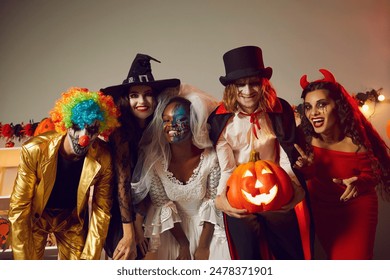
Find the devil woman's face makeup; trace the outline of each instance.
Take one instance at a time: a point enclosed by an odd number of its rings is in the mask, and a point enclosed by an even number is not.
[[[318,89],[320,90],[315,90],[306,94],[304,101],[304,111],[305,115],[312,125],[315,132],[319,134],[333,131],[338,124],[338,118],[336,110],[336,105],[334,100],[329,97],[329,91],[325,89]]]

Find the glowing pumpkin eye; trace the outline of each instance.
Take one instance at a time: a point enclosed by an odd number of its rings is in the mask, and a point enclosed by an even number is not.
[[[263,168],[261,172],[261,174],[273,174],[273,173],[270,169],[266,168]]]
[[[244,174],[243,173],[242,178],[249,177],[253,177],[252,171],[251,173],[249,170],[246,170]]]

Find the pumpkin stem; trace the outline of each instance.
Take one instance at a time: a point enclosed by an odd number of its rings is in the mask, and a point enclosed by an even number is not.
[[[252,150],[250,154],[250,157],[249,162],[255,162],[259,160],[260,160],[259,153],[254,150]]]

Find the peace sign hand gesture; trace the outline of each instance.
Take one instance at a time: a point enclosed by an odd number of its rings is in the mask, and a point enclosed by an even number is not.
[[[308,154],[308,155],[303,151],[299,145],[295,144],[294,145],[294,146],[300,155],[297,160],[293,166],[295,168],[299,170],[305,168],[309,167],[312,165],[314,157],[313,153]]]

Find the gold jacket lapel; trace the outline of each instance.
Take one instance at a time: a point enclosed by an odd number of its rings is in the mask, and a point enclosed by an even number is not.
[[[101,166],[94,158],[94,154],[96,154],[96,150],[93,145],[88,152],[86,157],[84,161],[83,167],[78,188],[77,201],[77,213],[80,218],[81,213],[85,206],[88,201],[90,188],[94,183],[95,178],[99,171]]]

